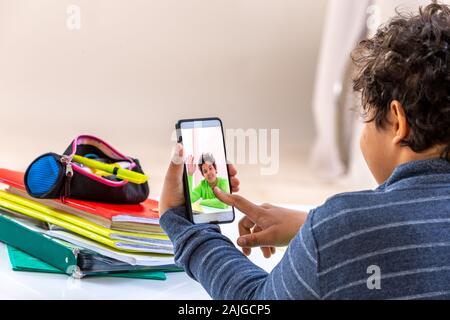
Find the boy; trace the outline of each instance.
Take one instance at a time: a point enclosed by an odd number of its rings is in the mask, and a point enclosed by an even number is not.
[[[187,172],[190,196],[192,204],[200,200],[200,205],[211,208],[222,209],[226,209],[229,207],[217,199],[212,188],[217,187],[228,194],[230,191],[228,180],[217,176],[218,171],[216,161],[213,155],[209,153],[201,155],[198,165],[198,168],[204,178],[199,185],[193,188],[194,175],[197,167],[194,163],[194,157],[192,156],[188,157],[187,166]]]
[[[270,256],[273,246],[289,244],[289,248],[279,265],[269,274],[254,265],[239,252],[227,238],[221,235],[218,227],[209,225],[193,225],[185,219],[182,179],[183,166],[180,161],[171,162],[161,199],[161,224],[174,242],[177,262],[216,299],[397,299],[450,298],[450,19],[450,7],[433,2],[415,15],[399,15],[378,31],[374,38],[362,42],[352,55],[358,69],[353,88],[361,93],[365,126],[361,139],[361,148],[369,168],[380,185],[376,190],[337,195],[308,214],[274,207],[269,205],[257,206],[239,196],[225,194],[216,189],[215,194],[221,201],[236,207],[247,216],[239,224],[241,237],[238,242],[248,256],[251,247],[264,247],[265,256]],[[236,171],[232,168],[232,189],[237,190]],[[177,155],[183,157],[183,152],[180,146]]]

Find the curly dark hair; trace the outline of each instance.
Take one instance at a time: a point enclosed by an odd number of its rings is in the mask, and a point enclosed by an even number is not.
[[[217,167],[215,158],[214,157],[211,153],[204,153],[206,154],[202,154],[198,164],[200,170],[203,176],[202,166],[207,163],[211,163],[217,172]]]
[[[363,116],[367,122],[375,122],[377,128],[384,128],[387,121],[387,117],[392,101],[397,100],[403,105],[410,129],[410,135],[402,142],[402,146],[407,146],[417,153],[423,152],[435,146],[446,146],[441,157],[449,161],[450,145],[450,11],[449,5],[441,4],[433,0],[428,6],[420,7],[419,14],[401,13],[397,8],[397,16],[393,18],[386,24],[380,27],[373,38],[362,41],[352,53],[352,58],[357,70],[356,76],[353,80],[353,89],[361,93]]]

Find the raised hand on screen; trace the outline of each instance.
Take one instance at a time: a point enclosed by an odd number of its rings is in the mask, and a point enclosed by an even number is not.
[[[194,157],[191,154],[187,159],[186,163],[187,167],[187,172],[189,176],[193,176],[197,168]]]

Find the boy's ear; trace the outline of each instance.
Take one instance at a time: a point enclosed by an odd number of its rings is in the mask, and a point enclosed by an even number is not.
[[[408,123],[405,111],[402,105],[399,101],[395,100],[391,102],[390,109],[390,114],[391,122],[393,126],[393,134],[394,132],[393,143],[395,144],[399,144],[406,139],[409,135],[410,131],[410,127]]]

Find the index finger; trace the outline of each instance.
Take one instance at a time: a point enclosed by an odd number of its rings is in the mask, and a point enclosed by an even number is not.
[[[260,207],[259,207],[241,196],[237,195],[234,195],[222,192],[218,187],[214,187],[214,192],[217,198],[221,201],[228,205],[232,206],[236,208],[244,214],[251,220],[256,223],[260,215]]]

